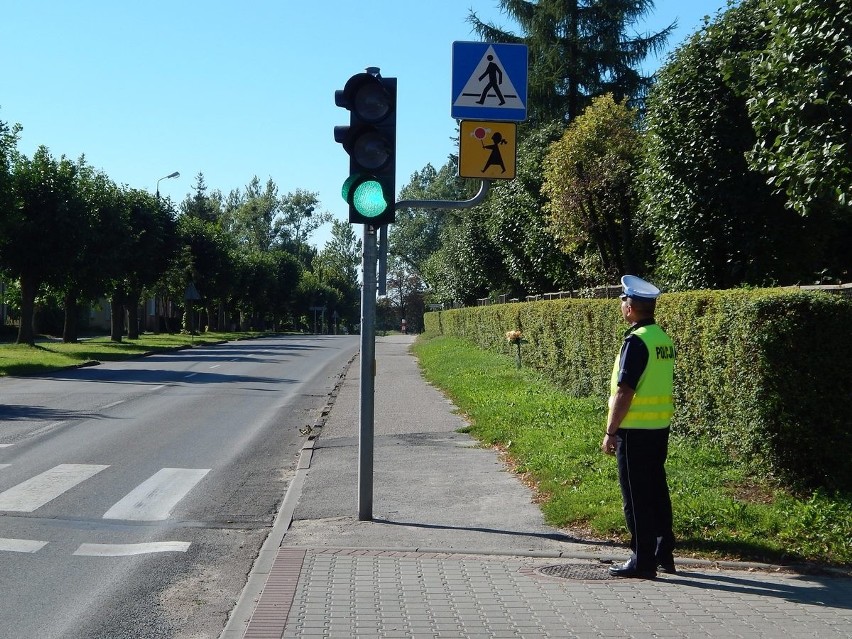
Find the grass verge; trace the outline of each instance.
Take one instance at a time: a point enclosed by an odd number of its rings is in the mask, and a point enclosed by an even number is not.
[[[137,340],[129,340],[125,338],[122,342],[113,342],[107,337],[101,337],[70,344],[50,340],[38,342],[35,346],[15,344],[0,344],[0,376],[41,374],[65,368],[95,364],[99,362],[121,360],[156,352],[252,337],[258,337],[262,333],[236,332],[211,332],[193,336],[186,334],[144,334]]]
[[[485,445],[502,448],[515,471],[538,492],[543,513],[550,524],[607,539],[626,539],[615,459],[599,452],[605,423],[605,404],[597,399],[568,397],[532,369],[517,369],[513,359],[481,350],[468,343],[449,336],[418,340],[413,349],[428,380],[443,390],[470,421],[469,432]],[[829,494],[818,492],[805,496],[795,495],[769,478],[750,476],[748,469],[731,461],[724,452],[704,442],[672,435],[667,466],[680,555],[787,563],[801,561],[843,566],[852,566],[852,494]]]

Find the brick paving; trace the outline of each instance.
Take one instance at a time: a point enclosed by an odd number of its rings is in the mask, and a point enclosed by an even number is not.
[[[281,548],[278,552],[277,556],[266,582],[261,599],[258,603],[244,636],[248,639],[277,639],[281,637],[287,622],[296,590],[299,583],[306,549]]]
[[[662,575],[655,580],[569,579],[544,575],[538,569],[556,564],[599,566],[598,562],[455,553],[407,552],[363,549],[297,548],[282,547],[245,637],[344,638],[360,637],[428,639],[461,638],[643,638],[670,637],[697,638],[737,637],[745,639],[848,639],[852,634],[852,578],[687,567],[675,575]]]

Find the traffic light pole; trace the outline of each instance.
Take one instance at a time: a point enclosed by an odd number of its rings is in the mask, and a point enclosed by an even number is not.
[[[364,224],[364,230],[362,270],[363,276],[361,307],[360,368],[360,405],[358,489],[359,494],[358,509],[358,518],[362,521],[372,521],[373,488],[374,426],[375,352],[375,328],[377,241],[377,228]]]
[[[385,294],[387,243],[387,225],[394,222],[396,208],[468,208],[483,202],[488,192],[491,181],[483,180],[478,194],[468,201],[410,200],[394,203],[395,197],[397,105],[397,78],[382,78],[379,67],[368,67],[364,72],[351,76],[342,90],[335,91],[335,105],[351,112],[349,126],[334,126],[334,139],[343,146],[350,158],[349,176],[343,183],[342,196],[349,206],[349,223],[364,225],[362,273],[363,277],[361,305],[359,446],[358,491],[358,520],[372,520],[373,493],[375,362],[375,329],[377,282],[378,236],[382,233],[380,276],[381,284],[380,293]]]
[[[364,230],[362,266],[363,281],[361,303],[360,370],[359,450],[358,455],[358,518],[362,521],[372,521],[373,493],[375,390],[375,329],[377,280],[378,240],[379,228],[365,224]],[[482,202],[486,197],[490,187],[490,180],[483,180],[479,191],[472,199],[462,201],[426,200],[406,200],[396,203],[395,208],[470,208]]]

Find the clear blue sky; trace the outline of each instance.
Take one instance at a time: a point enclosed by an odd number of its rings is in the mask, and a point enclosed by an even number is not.
[[[378,65],[385,76],[398,78],[398,138],[397,189],[407,183],[412,173],[430,163],[439,168],[454,150],[455,121],[450,117],[452,42],[477,40],[466,20],[470,8],[482,18],[510,27],[496,0],[361,0],[256,0],[249,2],[214,0],[123,2],[112,0],[0,0],[0,58],[3,70],[0,86],[0,120],[24,125],[19,147],[28,156],[42,143],[54,153],[75,159],[82,154],[115,182],[154,192],[158,179],[179,170],[181,177],[160,182],[160,193],[179,202],[190,192],[200,171],[211,191],[242,188],[256,175],[264,182],[271,176],[282,194],[299,188],[319,193],[322,208],[345,220],[348,209],[338,193],[348,171],[348,156],[333,139],[333,126],[348,123],[348,112],[334,105],[334,93],[353,74]],[[652,14],[634,29],[643,34],[677,21],[679,26],[668,46],[671,51],[702,24],[702,18],[726,6],[726,0],[657,0]],[[311,240],[321,248],[329,234],[321,229]],[[660,64],[650,60],[648,70]]]

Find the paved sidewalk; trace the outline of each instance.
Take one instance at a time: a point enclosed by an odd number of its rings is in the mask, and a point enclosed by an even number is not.
[[[852,634],[852,578],[798,575],[744,564],[679,563],[679,573],[650,580],[610,579],[606,566],[628,557],[622,548],[590,540],[576,539],[546,525],[529,489],[506,469],[494,451],[477,447],[471,437],[455,432],[465,424],[445,398],[422,379],[415,359],[408,352],[412,337],[398,336],[377,339],[376,415],[373,521],[358,521],[357,482],[359,370],[357,358],[350,366],[318,437],[308,442],[282,509],[283,542],[267,551],[268,561],[255,571],[263,592],[251,599],[248,624],[235,617],[222,637],[398,637],[402,638],[637,637],[849,638]]]

